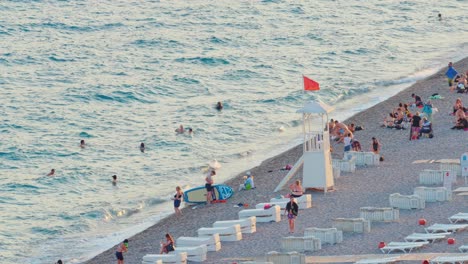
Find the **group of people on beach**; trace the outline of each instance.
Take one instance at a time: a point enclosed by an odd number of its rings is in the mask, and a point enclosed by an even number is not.
[[[410,127],[410,133],[409,140],[415,140],[419,139],[423,135],[428,135],[429,139],[433,137],[432,126],[432,119],[433,107],[432,103],[430,99],[425,102],[422,101],[421,97],[413,93],[411,96],[414,101],[407,104],[405,103],[401,103],[394,109],[389,114],[383,121],[382,126],[387,128],[400,130],[404,130]],[[419,109],[413,114],[410,109],[417,109],[415,108]]]

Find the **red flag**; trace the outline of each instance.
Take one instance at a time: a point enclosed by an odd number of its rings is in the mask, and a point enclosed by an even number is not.
[[[313,91],[320,90],[319,85],[319,83],[305,76],[303,76],[304,84],[304,90],[309,91]]]

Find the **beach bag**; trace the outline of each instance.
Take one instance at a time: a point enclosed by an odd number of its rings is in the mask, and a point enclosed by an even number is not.
[[[429,105],[425,104],[423,108],[422,112],[429,114],[432,114],[432,107]]]
[[[251,189],[251,185],[249,181],[245,186],[246,191],[247,190],[250,190]]]
[[[175,249],[172,243],[170,245],[169,243],[166,247],[167,252],[170,252],[175,250]]]
[[[379,159],[380,162],[384,161],[384,157],[382,155]]]

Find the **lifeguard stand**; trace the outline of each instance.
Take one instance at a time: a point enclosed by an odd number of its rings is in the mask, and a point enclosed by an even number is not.
[[[306,188],[320,189],[326,192],[334,187],[332,163],[330,148],[330,138],[328,128],[328,113],[332,111],[332,107],[320,102],[311,101],[296,112],[302,113],[304,141],[303,148],[303,175],[302,186]]]

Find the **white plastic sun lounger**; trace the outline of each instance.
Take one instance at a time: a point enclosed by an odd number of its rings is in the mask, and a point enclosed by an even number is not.
[[[162,260],[163,263],[185,264],[187,263],[187,253],[185,252],[180,252],[176,254],[149,254],[144,256],[143,259],[143,264],[152,264],[157,263],[158,260]]]
[[[382,252],[388,254],[392,252],[392,251],[399,250],[405,253],[411,253],[412,250],[416,248],[420,248],[424,246],[425,245],[429,244],[429,242],[390,242],[389,244],[382,248],[381,249]]]
[[[450,232],[457,232],[458,230],[462,230],[468,228],[468,224],[435,224],[426,228],[425,229],[427,233]]]
[[[464,245],[463,245],[459,247],[460,252],[465,253],[463,252],[468,252],[468,244]]]
[[[460,256],[442,256],[436,257],[430,260],[430,263],[433,264],[442,264],[446,263],[457,264],[462,264],[468,261],[468,254]]]
[[[394,257],[377,258],[367,259],[362,259],[354,263],[357,264],[381,264],[394,263],[398,261],[400,257],[398,256]]]
[[[468,221],[468,213],[458,213],[448,218],[451,223],[456,223],[460,221]]]
[[[405,241],[410,242],[421,242],[419,241],[425,242],[429,242],[431,243],[438,239],[442,239],[446,238],[447,235],[452,234],[447,232],[448,233],[414,233],[406,237],[405,236]]]

